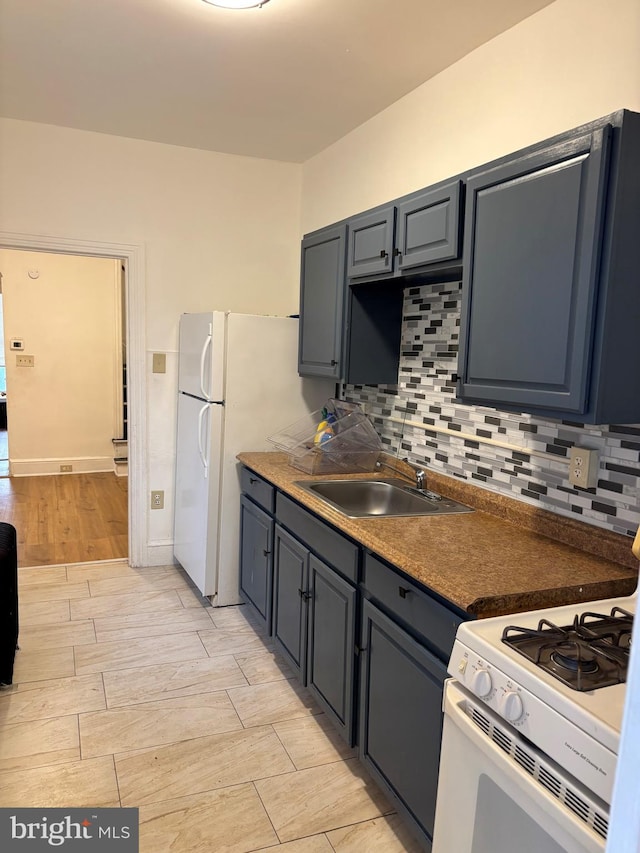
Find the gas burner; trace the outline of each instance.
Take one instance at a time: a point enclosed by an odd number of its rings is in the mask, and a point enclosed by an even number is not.
[[[546,619],[541,619],[536,630],[509,625],[503,631],[502,640],[532,662],[571,688],[582,692],[625,682],[630,649],[633,614],[614,606],[609,614],[587,612],[575,616],[572,625],[558,626]]]
[[[594,658],[586,659],[581,659],[579,655],[579,647],[576,643],[576,648],[578,652],[574,657],[569,654],[564,654],[559,651],[553,651],[550,656],[550,660],[561,668],[566,669],[574,673],[581,671],[584,674],[590,674],[598,671],[598,664]]]

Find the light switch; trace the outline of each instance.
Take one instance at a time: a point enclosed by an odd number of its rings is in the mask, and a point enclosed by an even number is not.
[[[153,353],[152,360],[152,373],[162,374],[166,373],[166,353]]]

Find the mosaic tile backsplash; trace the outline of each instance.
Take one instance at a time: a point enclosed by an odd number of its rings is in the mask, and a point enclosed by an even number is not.
[[[514,498],[537,505],[558,514],[580,518],[584,522],[633,537],[640,522],[640,425],[614,425],[594,426],[545,420],[526,414],[507,413],[486,407],[461,405],[455,398],[455,383],[452,376],[456,374],[460,315],[460,283],[431,284],[405,290],[399,382],[397,386],[345,386],[345,399],[363,404],[388,452]],[[599,472],[596,488],[585,490],[570,486],[568,479],[569,449],[574,445],[598,450]],[[491,442],[510,445],[507,449]]]

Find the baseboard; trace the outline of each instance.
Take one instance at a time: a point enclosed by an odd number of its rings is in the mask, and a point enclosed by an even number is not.
[[[10,473],[12,477],[49,475],[58,475],[62,473],[86,473],[113,472],[113,457],[80,457],[82,458],[24,459],[18,460],[10,458]],[[71,466],[71,471],[61,471],[61,466]]]
[[[173,553],[173,544],[153,544],[149,543],[146,548],[147,556],[145,562],[146,566],[178,565]]]

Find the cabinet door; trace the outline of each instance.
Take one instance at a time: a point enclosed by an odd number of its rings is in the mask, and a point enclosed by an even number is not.
[[[468,178],[464,244],[464,268],[458,391],[462,399],[530,410],[549,409],[576,415],[586,410],[597,283],[600,236],[609,151],[610,127],[545,149]]]
[[[349,221],[348,230],[347,276],[351,278],[393,272],[393,260],[395,217],[395,206],[390,206],[374,213],[368,213],[357,216]]]
[[[330,716],[349,745],[353,745],[354,729],[353,713],[356,589],[320,560],[311,554],[309,561],[309,624],[307,670],[307,681],[309,688],[325,711]]]
[[[341,379],[345,281],[346,224],[326,229],[302,240],[301,273],[299,358],[298,371],[301,376],[318,376]]]
[[[397,260],[397,269],[404,270],[426,264],[458,258],[460,246],[460,209],[461,181],[455,181],[441,188],[427,191],[412,199],[398,204],[398,213],[396,247],[399,252]]]
[[[240,596],[255,608],[271,632],[272,571],[274,522],[271,516],[257,507],[243,495],[241,499],[241,508],[240,577]]]
[[[433,834],[442,723],[441,705],[446,666],[431,654],[369,602],[365,600],[363,610],[362,657],[359,746],[361,758],[375,777],[394,797],[400,809],[422,835],[431,839]]]
[[[275,526],[275,550],[273,600],[273,633],[280,648],[293,668],[298,674],[303,684],[306,684],[306,640],[307,634],[308,602],[307,568],[309,555],[308,550],[278,525]]]

